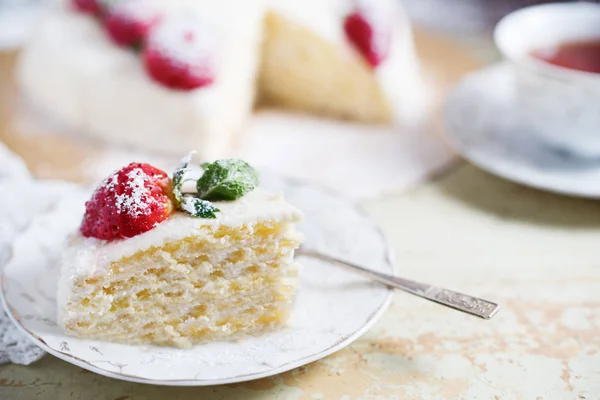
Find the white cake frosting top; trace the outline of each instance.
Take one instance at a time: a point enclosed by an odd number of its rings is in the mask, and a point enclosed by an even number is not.
[[[233,227],[262,220],[280,220],[285,219],[295,221],[302,219],[302,213],[296,208],[286,202],[281,194],[272,194],[260,189],[256,189],[236,201],[221,201],[213,203],[219,208],[215,219],[199,218],[193,217],[186,213],[177,212],[151,230],[131,238],[109,241],[92,238],[87,238],[78,233],[69,240],[66,251],[66,260],[80,260],[77,264],[71,266],[71,275],[88,275],[92,273],[94,268],[103,268],[112,262],[131,255],[142,249],[150,248],[199,234],[203,228],[224,225]],[[72,257],[74,251],[78,257]]]

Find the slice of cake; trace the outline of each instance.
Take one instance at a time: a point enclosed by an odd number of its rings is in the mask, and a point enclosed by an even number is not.
[[[65,248],[58,293],[58,323],[68,334],[80,337],[131,343],[144,343],[185,347],[198,342],[255,335],[283,324],[288,316],[295,295],[297,270],[292,257],[302,238],[293,227],[302,214],[278,195],[256,188],[258,183],[254,170],[244,162],[237,160],[223,160],[203,165],[204,172],[193,195],[182,193],[182,182],[186,181],[187,163],[170,178],[162,171],[146,164],[132,164],[114,173],[101,184],[87,203],[80,231],[71,238]]]

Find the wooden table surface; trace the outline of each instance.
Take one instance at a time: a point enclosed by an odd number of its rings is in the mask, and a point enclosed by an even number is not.
[[[543,400],[600,399],[600,203],[593,201],[562,197],[530,189],[498,179],[467,164],[460,164],[450,172],[409,191],[365,202],[363,206],[384,229],[393,245],[399,269],[404,276],[456,289],[498,301],[504,308],[492,321],[485,321],[455,312],[403,293],[396,293],[391,307],[373,329],[346,349],[319,361],[277,376],[240,384],[200,388],[157,387],[114,380],[87,371],[50,356],[30,366],[0,365],[0,399],[164,400],[212,399],[417,399],[438,400],[461,399],[522,399]],[[447,82],[453,82],[476,65],[470,61],[459,66],[466,56],[447,42],[421,36],[418,41],[421,52],[440,60],[436,65]],[[19,150],[31,160],[44,156],[42,149],[32,156],[26,145]],[[43,164],[31,164],[43,176]]]

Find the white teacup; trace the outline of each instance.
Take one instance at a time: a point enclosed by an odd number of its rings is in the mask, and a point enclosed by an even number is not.
[[[503,18],[496,27],[494,35],[496,44],[505,58],[513,62],[515,72],[516,94],[515,110],[521,113],[523,121],[531,128],[531,132],[554,146],[588,157],[600,157],[600,73],[586,72],[557,66],[535,58],[529,54],[535,50],[550,48],[561,44],[581,41],[600,40],[600,4],[581,3],[556,3],[528,7],[512,13]]]

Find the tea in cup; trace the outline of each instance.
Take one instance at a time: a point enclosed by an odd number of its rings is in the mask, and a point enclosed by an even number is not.
[[[586,157],[600,157],[600,4],[582,3],[556,3],[528,7],[509,14],[498,23],[494,34],[496,44],[505,58],[513,63],[516,89],[515,112],[520,112],[520,118],[533,134],[553,146]]]

